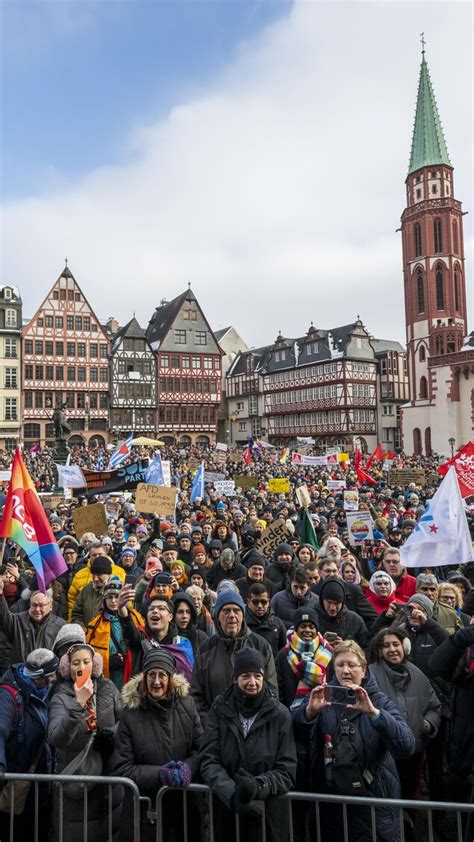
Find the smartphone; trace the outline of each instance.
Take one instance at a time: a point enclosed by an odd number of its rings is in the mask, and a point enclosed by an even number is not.
[[[79,668],[76,674],[76,680],[75,682],[78,688],[82,687],[87,681],[90,677],[91,674],[89,669],[85,669]]]
[[[338,636],[339,635],[335,632],[326,632],[323,636],[325,640],[329,643],[331,643],[335,642]]]
[[[127,574],[125,578],[125,584],[130,585],[134,585],[136,581],[136,576],[132,574]]]
[[[354,690],[338,685],[326,685],[324,689],[324,696],[326,700],[331,702],[331,704],[345,706],[356,703],[356,694]]]

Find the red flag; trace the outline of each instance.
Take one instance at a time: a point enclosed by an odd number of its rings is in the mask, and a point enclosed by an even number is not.
[[[387,460],[394,459],[396,454],[393,452],[389,450],[383,454],[383,458]]]
[[[360,449],[356,446],[354,450],[354,464],[356,468],[356,469],[361,465],[362,459],[362,454]]]
[[[248,464],[251,462],[252,454],[251,448],[249,447],[248,447],[246,452],[243,458],[244,458],[244,461]]]
[[[470,441],[466,446],[461,449],[449,460],[436,469],[443,476],[445,476],[452,464],[455,469],[461,494],[464,499],[474,494],[474,442]]]
[[[361,485],[365,483],[376,484],[376,480],[368,474],[359,466],[356,467],[357,476],[358,480]]]
[[[370,468],[374,460],[381,460],[383,456],[383,452],[380,443],[378,443],[374,452],[369,458],[367,461],[366,466],[367,469],[371,469]]]

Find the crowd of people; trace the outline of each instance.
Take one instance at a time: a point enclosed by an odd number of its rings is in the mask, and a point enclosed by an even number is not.
[[[474,564],[405,569],[400,561],[400,548],[411,535],[439,481],[436,458],[403,458],[405,466],[425,468],[425,484],[389,487],[381,463],[374,462],[368,471],[375,484],[360,486],[350,464],[335,469],[280,462],[278,451],[259,452],[245,462],[244,453],[163,447],[178,494],[174,519],[138,512],[133,494],[115,495],[105,534],[74,533],[73,507],[106,500],[79,493],[71,500],[60,500],[49,513],[50,524],[68,569],[41,592],[31,563],[17,545],[6,541],[0,578],[0,797],[13,786],[4,774],[27,772],[125,777],[135,782],[142,797],[141,840],[156,839],[155,799],[162,786],[170,787],[164,798],[164,842],[182,840],[185,820],[189,839],[204,842],[212,820],[216,842],[235,840],[237,814],[242,838],[261,839],[262,821],[270,842],[287,840],[290,819],[296,842],[315,838],[316,811],[306,802],[290,803],[279,797],[291,791],[437,801],[471,802],[474,765]],[[14,823],[14,841],[33,838],[36,822],[40,840],[84,840],[83,788],[67,782],[63,789],[41,782],[35,811],[33,787]],[[87,842],[107,839],[110,829],[117,842],[133,842],[131,788],[88,786]],[[370,511],[374,523],[373,540],[350,545],[343,492],[328,490],[327,481],[337,478],[359,491],[359,508]],[[222,497],[208,483],[203,497],[190,496],[197,459],[226,478],[255,476],[255,487]],[[37,490],[52,491],[56,483],[51,452],[39,449],[25,456]],[[377,840],[397,842],[402,834],[400,812],[385,806],[375,810]],[[350,842],[369,842],[373,837],[370,807],[350,807],[348,829]],[[320,804],[318,816],[324,838],[343,839],[343,814],[337,806]],[[178,791],[192,783],[204,783],[212,789],[214,809],[197,793],[190,794],[184,818]],[[415,815],[407,810],[402,819],[405,840],[423,840]],[[268,551],[262,551],[262,536],[276,520],[285,532]],[[9,840],[9,818],[5,797],[0,802],[0,840]],[[291,480],[288,494],[269,493],[268,480],[279,476]],[[436,830],[440,841],[454,838],[448,815],[441,814]],[[96,466],[97,456],[76,452],[73,458],[84,467]],[[310,494],[305,514],[296,490],[304,484]],[[137,449],[129,458],[154,455]]]

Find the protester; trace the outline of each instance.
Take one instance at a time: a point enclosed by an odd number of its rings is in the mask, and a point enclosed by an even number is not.
[[[295,564],[288,573],[288,584],[285,589],[278,592],[272,597],[271,603],[271,607],[275,614],[284,622],[287,629],[292,627],[295,611],[301,608],[317,609],[319,605],[319,600],[317,596],[311,592],[310,578],[304,566]]]
[[[279,651],[286,643],[286,624],[276,615],[271,606],[270,597],[265,584],[256,582],[250,586],[246,602],[245,621],[250,631],[260,635],[269,643],[275,658]]]
[[[287,642],[285,646],[278,654],[275,661],[278,679],[279,695],[280,700],[286,707],[293,707],[305,702],[314,687],[325,683],[327,669],[332,658],[333,649],[328,644],[318,630],[318,615],[313,609],[301,608],[296,611],[294,617],[294,628],[287,631]]]
[[[31,592],[28,610],[13,614],[9,609],[4,596],[4,581],[0,577],[0,629],[5,635],[11,646],[9,657],[11,664],[25,662],[29,654],[36,649],[51,649],[59,629],[65,624],[65,620],[52,613],[53,603],[52,589],[48,589],[45,593],[38,591]]]

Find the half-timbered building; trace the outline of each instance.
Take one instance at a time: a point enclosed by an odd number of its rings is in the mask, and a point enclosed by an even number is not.
[[[126,325],[118,330],[112,338],[110,355],[111,425],[111,432],[114,437],[122,438],[129,432],[140,434],[155,435],[157,428],[156,411],[157,407],[156,394],[156,371],[155,356],[147,341],[145,332],[134,316]]]
[[[12,450],[18,443],[20,432],[21,378],[21,339],[22,317],[22,302],[18,289],[10,285],[0,286],[0,449]]]
[[[23,404],[22,408],[23,428],[23,440],[28,447],[35,443],[54,445],[54,425],[52,419],[55,406],[65,404],[65,413],[71,429],[69,444],[87,443],[92,440],[100,445],[108,441],[109,383],[109,338],[67,265],[64,269],[33,317],[23,328],[22,382]]]
[[[146,337],[155,354],[158,389],[158,429],[161,440],[185,443],[215,443],[221,394],[221,350],[214,334],[192,290],[188,289],[168,303],[164,299],[156,309],[147,328]]]

